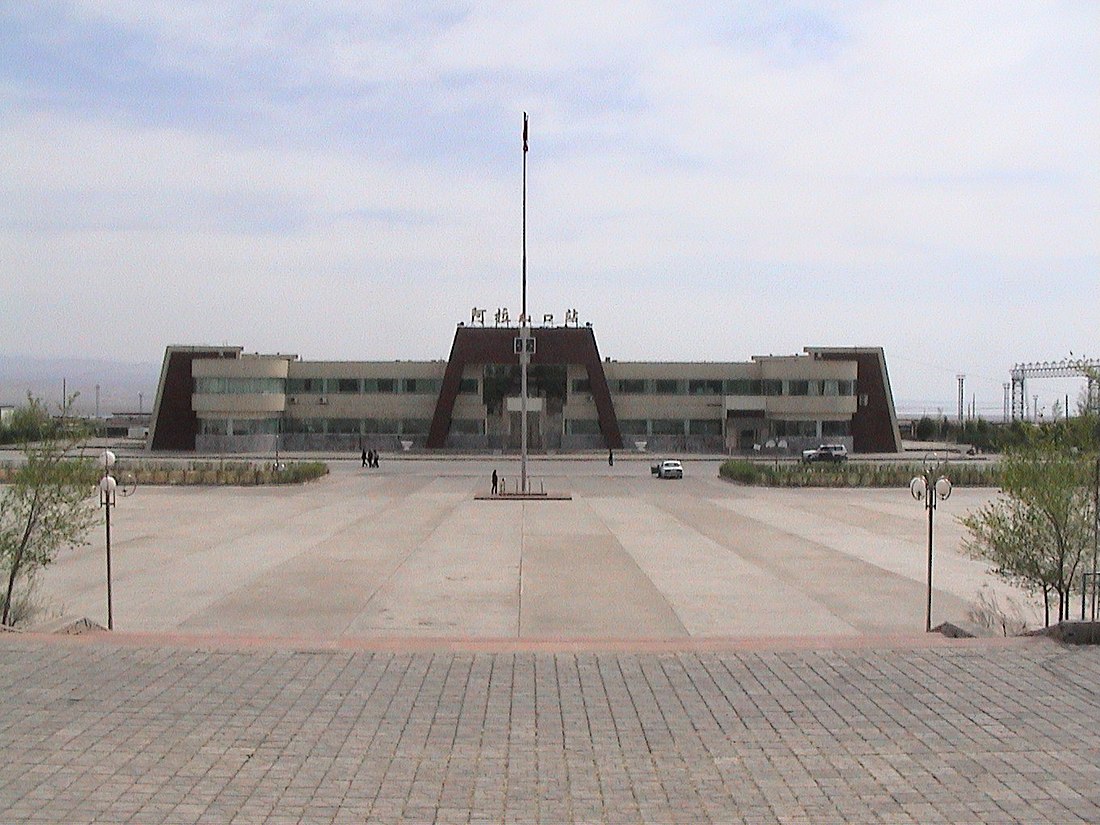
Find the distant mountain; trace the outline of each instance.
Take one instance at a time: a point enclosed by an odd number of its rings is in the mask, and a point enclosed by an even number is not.
[[[95,359],[41,358],[0,354],[0,405],[18,405],[25,403],[28,392],[44,400],[52,411],[61,403],[63,392],[80,393],[74,405],[77,414],[92,415],[96,413],[96,386],[99,385],[99,412],[102,417],[114,412],[151,412],[161,368],[160,363],[134,363]]]

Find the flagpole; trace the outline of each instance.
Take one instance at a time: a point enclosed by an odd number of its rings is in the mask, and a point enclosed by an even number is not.
[[[520,492],[528,493],[527,465],[528,435],[527,407],[528,381],[527,369],[530,357],[527,347],[527,340],[529,335],[527,311],[527,264],[526,241],[526,163],[528,147],[528,117],[525,111],[523,117],[523,140],[522,187],[522,299],[520,325],[521,351],[520,355],[521,373],[521,483]]]

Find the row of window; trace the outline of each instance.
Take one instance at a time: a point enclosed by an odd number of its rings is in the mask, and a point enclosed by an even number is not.
[[[611,383],[611,392],[619,394],[665,395],[752,396],[851,396],[855,394],[855,382],[847,380],[757,379],[619,379]],[[574,393],[591,392],[589,379],[574,379],[572,388]]]
[[[722,435],[722,421],[718,419],[659,419],[633,420],[625,419],[619,421],[620,431],[623,436],[678,435]],[[592,419],[567,419],[565,423],[566,434],[575,435],[598,435],[600,432],[598,420]]]
[[[773,436],[829,437],[843,437],[852,435],[850,421],[844,420],[801,421],[773,420],[771,424]],[[820,432],[817,430],[820,423]]]
[[[441,387],[440,379],[420,378],[288,378],[227,378],[203,377],[194,379],[194,394],[268,394],[309,395],[384,393],[423,394],[438,395]],[[479,388],[476,377],[461,380],[460,394],[476,394]]]
[[[441,387],[440,379],[424,378],[352,378],[287,378],[287,395],[375,394],[419,394],[438,395]],[[459,391],[465,393],[477,393],[477,379],[464,379]]]
[[[208,377],[194,379],[194,393],[199,394],[284,394],[285,379],[277,378],[225,378]]]
[[[679,436],[690,435],[723,436],[723,422],[719,419],[624,419],[619,421],[620,431],[624,437],[671,435]],[[831,437],[842,437],[851,435],[849,420],[802,421],[772,420],[771,425],[771,434],[778,436]],[[594,419],[568,419],[565,423],[566,434],[575,435],[598,435],[600,431],[598,421]]]
[[[281,421],[277,418],[255,419],[205,419],[201,419],[201,433],[207,435],[301,434],[381,435],[427,435],[430,425],[429,419],[392,419],[288,418]],[[723,431],[721,419],[622,419],[619,423],[623,437],[657,436],[666,435],[721,436]],[[770,434],[781,437],[845,437],[851,435],[850,421],[845,420],[771,420]],[[565,423],[565,433],[573,435],[600,435],[599,422],[595,419],[567,419]],[[452,419],[450,433],[467,435],[485,435],[484,419]]]
[[[211,419],[203,418],[201,422],[201,434],[209,435],[292,434],[390,435],[426,435],[430,427],[430,419],[353,419],[325,418]],[[452,433],[472,435],[485,435],[485,422],[481,419],[453,419],[451,429]]]
[[[271,418],[267,419],[200,419],[200,432],[204,435],[251,435],[266,434],[273,435],[279,433],[279,419]]]
[[[199,394],[257,394],[320,395],[389,393],[438,395],[441,387],[440,379],[422,378],[227,378],[206,377],[194,379],[194,393]],[[628,395],[787,396],[851,396],[855,394],[855,382],[845,380],[743,379],[619,379],[610,383],[612,393]],[[477,378],[463,378],[460,384],[460,394],[475,394],[480,390]],[[572,380],[572,393],[590,393],[592,389],[588,378]]]

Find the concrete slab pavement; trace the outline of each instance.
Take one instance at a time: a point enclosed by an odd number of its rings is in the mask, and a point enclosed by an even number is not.
[[[340,636],[663,636],[893,633],[923,628],[925,580],[924,511],[902,490],[774,490],[738,487],[716,479],[717,462],[692,462],[683,482],[652,479],[646,462],[533,462],[533,473],[573,492],[572,502],[477,502],[493,462],[388,461],[382,470],[368,471],[350,462],[336,464],[331,478],[294,488],[143,488],[120,504],[113,519],[115,628],[134,631]],[[1007,589],[958,552],[962,534],[952,516],[985,501],[991,491],[959,490],[938,514],[934,619],[962,619],[980,586]],[[95,531],[89,546],[64,553],[41,579],[43,600],[56,612],[105,619],[102,533]]]

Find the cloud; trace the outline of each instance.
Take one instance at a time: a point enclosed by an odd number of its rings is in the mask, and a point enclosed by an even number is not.
[[[0,349],[32,347],[63,355],[95,345],[98,319],[135,311],[143,324],[125,333],[129,358],[157,358],[165,340],[232,340],[253,348],[308,349],[317,357],[435,357],[448,347],[451,327],[473,305],[508,305],[515,294],[519,259],[520,111],[531,112],[528,226],[533,298],[557,315],[575,304],[596,326],[602,342],[624,357],[731,358],[811,344],[878,343],[907,352],[925,335],[917,317],[936,317],[945,361],[962,365],[980,350],[986,374],[1007,368],[1004,358],[1055,357],[1096,322],[1076,296],[1095,288],[1100,222],[1100,11],[1094,4],[739,4],[733,8],[602,2],[564,12],[538,4],[362,3],[144,3],[103,1],[7,7],[0,15],[11,35],[0,49],[0,135],[7,159],[0,173],[0,242],[10,290]],[[902,372],[916,397],[944,391],[940,375]],[[674,340],[653,336],[654,319],[666,314],[692,333]],[[1065,339],[1047,337],[1048,317],[1056,317]],[[295,320],[296,311],[320,323],[316,330]],[[346,309],[369,306],[366,323]],[[43,338],[44,316],[58,334]]]

